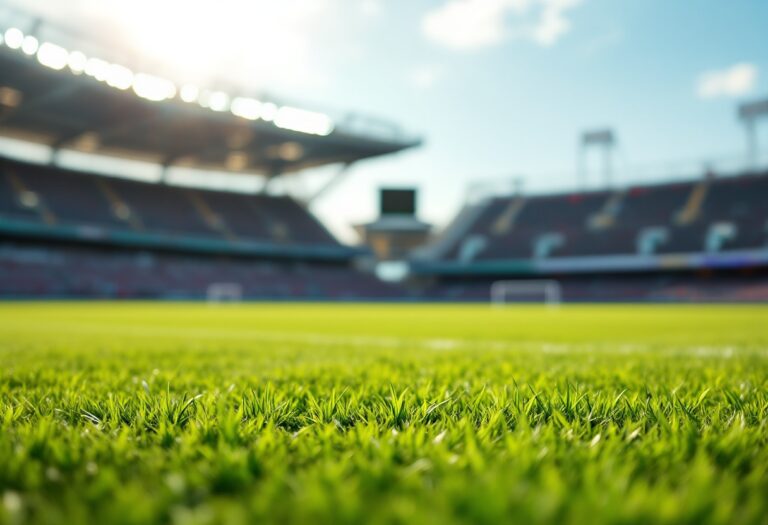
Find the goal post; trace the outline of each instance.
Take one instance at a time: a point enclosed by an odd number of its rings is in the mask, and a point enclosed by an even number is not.
[[[543,301],[547,306],[557,306],[561,304],[562,300],[562,290],[559,281],[548,279],[542,279],[540,280],[504,280],[493,282],[490,289],[491,303],[494,306],[503,306],[516,297],[520,300],[531,302],[535,299]]]
[[[206,290],[206,299],[209,304],[215,304],[241,302],[243,296],[243,288],[239,283],[219,282],[209,284]]]

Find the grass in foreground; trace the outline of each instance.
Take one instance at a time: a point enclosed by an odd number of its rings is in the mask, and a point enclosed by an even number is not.
[[[99,304],[5,304],[0,313],[0,523],[357,523],[696,523],[768,523],[768,307],[570,307],[552,311],[534,307],[493,310],[487,307],[324,305],[243,306],[214,308],[199,305]]]

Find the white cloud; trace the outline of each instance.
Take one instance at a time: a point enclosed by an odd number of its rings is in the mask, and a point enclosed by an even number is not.
[[[567,16],[568,11],[579,5],[580,0],[547,0],[544,4],[538,24],[533,28],[533,39],[542,46],[552,46],[563,36],[570,30],[571,23]]]
[[[462,50],[473,50],[496,45],[510,38],[522,38],[547,47],[553,45],[571,29],[571,22],[568,15],[571,10],[581,3],[581,0],[449,0],[441,6],[426,13],[422,21],[422,30],[425,36],[432,41],[447,48]]]
[[[747,94],[754,90],[758,76],[758,70],[755,65],[747,63],[740,63],[723,70],[711,71],[705,73],[700,76],[697,86],[697,91],[699,98],[708,99],[720,97],[734,97]]]
[[[496,44],[503,40],[505,36],[505,19],[511,10],[524,11],[528,6],[528,0],[450,0],[442,6],[427,13],[424,17],[422,24],[422,28],[425,35],[432,40],[449,48],[466,49],[480,48]]]

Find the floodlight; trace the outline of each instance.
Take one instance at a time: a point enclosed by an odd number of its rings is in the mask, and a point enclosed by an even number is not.
[[[613,131],[609,129],[599,129],[585,132],[582,135],[582,143],[585,145],[599,144],[608,145],[613,145],[616,141],[615,135]]]
[[[744,120],[748,120],[768,116],[768,99],[764,99],[745,103],[740,105],[738,111],[739,117]]]
[[[132,71],[123,66],[115,64],[111,64],[108,71],[107,80],[108,85],[123,90],[130,88],[133,82],[134,75]]]
[[[79,51],[74,51],[69,53],[68,64],[71,71],[76,74],[80,74],[84,72],[86,68],[88,61],[87,57],[83,53]]]
[[[35,54],[39,47],[39,42],[37,38],[33,36],[29,35],[24,38],[21,48],[24,54],[31,56]]]
[[[577,159],[577,174],[579,181],[579,185],[584,188],[587,181],[587,171],[586,156],[589,149],[598,148],[602,150],[604,155],[604,176],[606,181],[606,185],[610,187],[613,176],[613,155],[618,143],[616,135],[612,129],[608,128],[600,128],[584,132],[580,137],[579,147]]]
[[[24,41],[24,35],[22,31],[17,28],[10,28],[5,32],[4,36],[5,42],[8,47],[12,49],[19,49],[23,45]]]
[[[229,95],[221,91],[217,91],[209,94],[207,102],[210,110],[218,112],[226,111],[229,107]]]
[[[757,127],[759,121],[768,118],[768,99],[764,99],[745,103],[739,106],[738,113],[740,118],[745,125],[747,144],[748,164],[754,168],[758,167],[759,152]]]
[[[265,121],[273,121],[277,115],[278,111],[278,107],[274,103],[268,102],[263,104],[261,108],[261,112],[260,117]]]
[[[275,118],[275,125],[281,128],[304,133],[323,136],[329,135],[333,130],[334,126],[332,120],[325,114],[287,106],[283,106],[279,110]]]
[[[84,70],[87,75],[102,81],[106,79],[108,72],[110,66],[109,63],[103,60],[95,58],[91,58],[87,60],[86,65]]]
[[[188,103],[192,103],[198,100],[199,94],[199,89],[196,85],[187,84],[182,87],[180,91],[180,96],[183,101]]]
[[[134,76],[133,83],[133,89],[136,94],[142,98],[152,101],[162,101],[174,97],[176,93],[176,87],[171,81],[143,73],[139,73]]]
[[[257,120],[261,114],[262,103],[255,99],[243,97],[236,97],[231,104],[231,112],[235,115],[248,120]]]
[[[66,49],[48,42],[44,42],[38,50],[37,55],[38,63],[55,70],[60,70],[67,66],[69,58],[69,54]]]

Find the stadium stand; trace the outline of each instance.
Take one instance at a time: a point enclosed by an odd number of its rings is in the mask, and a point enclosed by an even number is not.
[[[301,205],[287,196],[252,195],[169,186],[80,173],[53,167],[1,160],[0,171],[0,297],[60,297],[204,299],[209,285],[222,282],[235,283],[242,287],[244,299],[353,299],[402,297],[402,290],[354,269],[353,263],[360,250],[344,247]]]
[[[710,172],[697,180],[631,187],[624,189],[546,195],[493,197],[468,205],[432,246],[420,251],[410,261],[415,280],[423,284],[423,295],[439,300],[489,301],[491,284],[499,280],[553,279],[559,282],[565,301],[617,301],[691,302],[700,301],[759,302],[768,300],[768,171],[716,177]],[[516,300],[541,301],[541,295]]]
[[[716,178],[711,172],[698,180],[598,191],[495,197],[467,206],[436,241],[412,254],[410,290],[385,284],[355,268],[372,264],[368,250],[340,244],[306,208],[292,197],[207,190],[117,178],[108,170],[99,176],[60,168],[61,154],[73,152],[155,163],[158,169],[192,168],[198,172],[221,171],[271,179],[317,167],[337,165],[340,171],[312,197],[322,194],[361,160],[397,153],[421,145],[421,140],[393,124],[362,115],[317,111],[238,93],[225,94],[228,102],[214,110],[207,96],[186,98],[171,80],[154,77],[154,89],[122,89],[98,75],[31,59],[24,49],[0,48],[0,79],[5,95],[0,124],[1,137],[48,149],[45,166],[0,158],[0,297],[100,297],[203,298],[210,284],[227,283],[240,285],[244,298],[487,300],[489,284],[498,279],[555,279],[561,282],[566,300],[768,300],[768,172]]]
[[[768,172],[719,179],[708,176],[700,181],[634,187],[613,192],[602,191],[526,197],[520,196],[493,198],[487,201],[465,233],[443,249],[438,257],[443,260],[478,260],[535,259],[560,257],[709,252],[763,248],[768,242]]]
[[[337,242],[318,221],[293,199],[281,196],[251,195],[193,189],[89,175],[47,166],[39,166],[3,160],[0,176],[3,186],[3,196],[0,202],[0,217],[24,219],[42,223],[81,226],[92,226],[114,229],[146,231],[178,236],[210,237],[297,244],[339,246]]]
[[[4,170],[3,176],[0,176],[0,212],[4,216],[13,219],[20,219],[35,220],[39,218],[39,214],[36,210],[37,205],[36,198],[33,194],[27,192],[18,186],[14,187],[12,175]]]
[[[735,271],[716,270],[713,275],[701,276],[706,265],[684,271],[646,268],[622,273],[600,264],[617,257],[624,262],[649,257],[699,255],[739,253],[768,251],[768,172],[720,178],[709,175],[696,181],[636,187],[622,190],[535,196],[496,197],[463,212],[431,254],[432,262],[459,263],[466,273],[436,279],[410,292],[355,270],[354,261],[361,252],[341,245],[304,207],[290,197],[212,191],[93,175],[5,159],[0,162],[0,273],[0,297],[71,297],[203,299],[209,285],[222,282],[239,283],[246,299],[383,299],[486,300],[491,281],[510,277],[509,269],[497,268],[473,274],[473,264],[524,261],[511,276],[534,273],[527,265],[550,261],[589,261],[589,265],[572,274],[567,264],[535,274],[559,279],[567,301],[701,301],[768,301],[768,281],[763,266],[739,262]],[[416,276],[430,275],[428,264]]]
[[[308,206],[287,196],[245,194],[137,181],[117,176],[136,172],[118,167],[124,161],[170,175],[177,169],[191,170],[201,186],[207,185],[198,177],[227,180],[230,188],[240,174],[248,187],[260,177],[267,188],[273,180],[311,168],[334,165],[341,168],[327,188],[357,162],[420,146],[422,140],[389,121],[355,112],[315,109],[265,95],[257,99],[244,86],[221,92],[222,86],[199,86],[191,99],[175,80],[138,70],[124,86],[126,71],[131,72],[134,58],[101,46],[84,35],[67,33],[38,17],[16,13],[35,28],[29,42],[47,41],[32,53],[15,46],[0,46],[0,139],[6,155],[15,159],[33,158],[42,165],[0,157],[0,297],[101,297],[204,298],[209,284],[226,283],[240,287],[244,299],[277,298],[386,298],[402,292],[357,269],[361,258],[370,257],[366,249],[340,244],[308,210]],[[84,71],[73,59],[62,65],[46,58],[45,49],[87,60]],[[80,167],[88,173],[62,168],[62,164]],[[95,58],[90,52],[112,58],[114,63]],[[215,105],[210,102],[214,94],[221,100]]]
[[[381,282],[372,276],[358,272],[344,264],[242,257],[125,249],[104,246],[88,247],[67,244],[4,242],[0,244],[0,274],[14,278],[0,278],[0,297],[11,298],[36,297],[61,298],[178,299],[204,299],[209,286],[218,282],[236,283],[242,287],[243,299],[304,299],[309,300],[330,299],[341,300],[402,297],[402,290]]]

